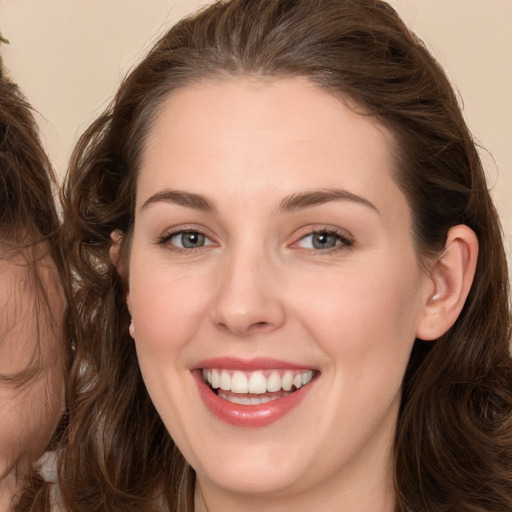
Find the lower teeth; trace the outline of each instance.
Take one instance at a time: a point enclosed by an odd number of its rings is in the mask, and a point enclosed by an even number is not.
[[[281,398],[290,394],[290,392],[281,393],[277,395],[267,394],[255,397],[249,397],[241,395],[231,394],[227,394],[219,389],[217,393],[219,397],[229,402],[241,405],[256,405],[265,403]]]

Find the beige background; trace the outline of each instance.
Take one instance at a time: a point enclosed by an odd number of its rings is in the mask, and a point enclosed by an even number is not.
[[[18,82],[38,112],[43,138],[59,174],[63,175],[70,152],[77,137],[112,96],[121,78],[166,27],[190,11],[207,2],[203,0],[0,0],[0,30],[12,43],[2,48],[4,62],[12,78]],[[463,98],[465,116],[475,136],[485,149],[482,153],[491,187],[502,217],[511,264],[512,254],[512,0],[390,0],[407,22],[423,39],[445,68]]]

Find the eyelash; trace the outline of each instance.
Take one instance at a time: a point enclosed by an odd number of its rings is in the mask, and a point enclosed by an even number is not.
[[[294,247],[300,242],[310,237],[314,237],[316,235],[323,235],[336,237],[336,243],[334,247],[324,249],[314,248],[304,248],[302,249],[313,255],[330,254],[338,251],[352,248],[354,245],[354,240],[344,232],[330,228],[317,228],[309,231],[299,238],[298,241],[293,244]]]
[[[217,244],[202,231],[197,229],[189,229],[186,228],[174,231],[160,237],[156,241],[157,245],[167,246],[172,250],[179,253],[191,253],[202,250],[205,247],[211,246]],[[311,230],[307,232],[291,245],[292,248],[302,241],[308,238],[317,235],[321,235],[332,236],[336,238],[336,244],[332,247],[326,249],[318,248],[302,248],[303,250],[315,255],[332,253],[341,250],[354,247],[354,240],[345,233],[335,229],[329,228],[320,228]],[[182,247],[169,243],[173,238],[184,234],[196,234],[201,236],[210,242],[198,247],[189,247],[191,248]]]
[[[167,246],[171,250],[180,253],[185,253],[189,254],[198,251],[202,250],[206,246],[210,246],[216,244],[204,232],[198,229],[186,228],[174,231],[162,236],[157,239],[157,245]],[[173,238],[184,234],[197,234],[203,237],[210,242],[202,246],[188,248],[184,247],[180,247],[170,243]]]

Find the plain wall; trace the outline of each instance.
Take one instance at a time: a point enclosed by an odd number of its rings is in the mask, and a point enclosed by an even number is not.
[[[162,31],[184,15],[208,1],[198,0],[0,0],[0,31],[12,44],[2,46],[1,52],[9,74],[19,85],[40,114],[39,120],[45,144],[60,176],[64,174],[67,161],[77,137],[109,101],[123,76]],[[512,34],[512,0],[390,0],[413,30],[420,36],[444,67],[463,100],[465,117],[476,138],[485,150],[481,151],[491,188],[502,218],[511,264],[512,216]]]

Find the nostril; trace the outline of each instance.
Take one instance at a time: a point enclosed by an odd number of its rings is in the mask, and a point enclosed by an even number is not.
[[[220,322],[216,325],[223,331],[228,331],[237,332],[238,334],[249,333],[254,333],[259,331],[263,331],[267,329],[271,326],[271,323],[263,321],[259,322],[256,322],[244,327],[237,326],[223,322]]]
[[[269,326],[269,323],[267,322],[257,322],[251,325],[250,324],[249,330],[254,331],[261,330]]]

